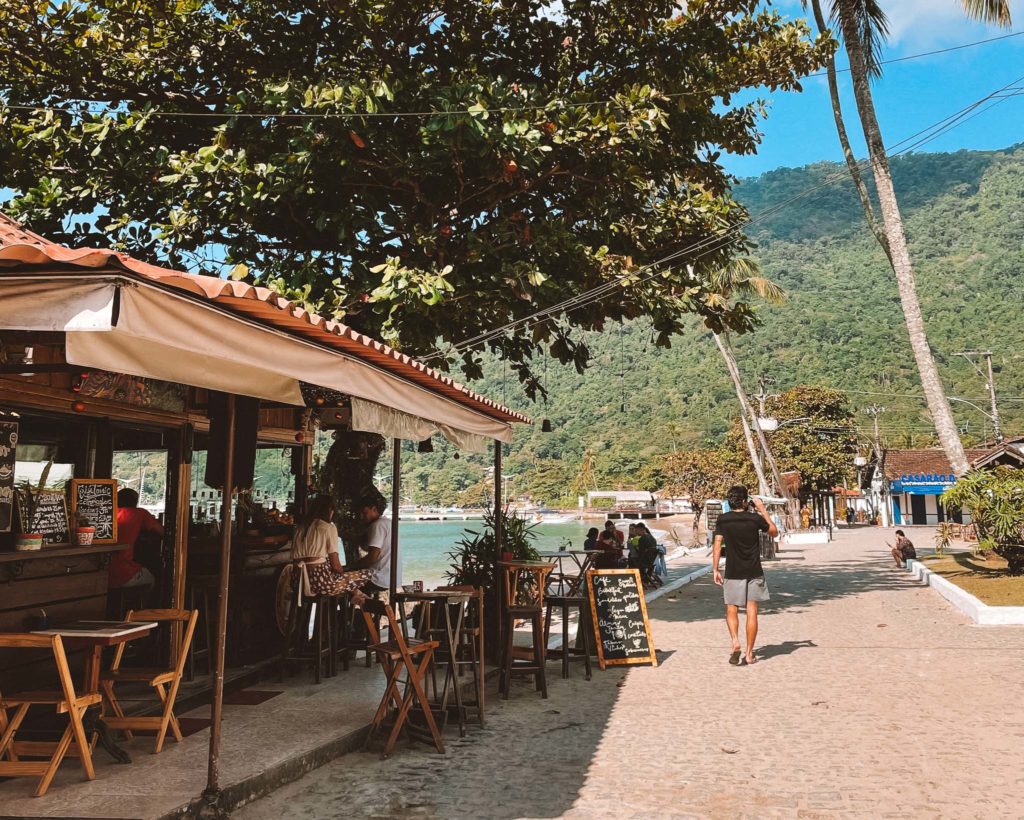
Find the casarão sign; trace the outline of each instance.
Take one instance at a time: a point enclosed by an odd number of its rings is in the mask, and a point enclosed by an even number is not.
[[[893,481],[890,488],[892,492],[897,493],[919,494],[928,495],[942,493],[956,482],[956,474],[948,473],[916,473],[914,474],[902,474],[898,479]]]

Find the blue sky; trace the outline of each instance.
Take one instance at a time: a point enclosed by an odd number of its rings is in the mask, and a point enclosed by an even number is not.
[[[958,110],[999,87],[1024,74],[1024,35],[995,43],[886,66],[882,79],[874,83],[875,104],[887,144],[891,145]],[[769,103],[769,116],[762,124],[763,140],[756,157],[722,156],[727,169],[739,176],[751,176],[782,166],[798,166],[821,160],[841,160],[825,77],[806,79],[802,93],[761,93]],[[1011,31],[970,22],[963,14],[958,0],[892,0],[883,4],[890,16],[890,37],[885,57],[890,59],[988,38]],[[1024,141],[1024,96],[1005,101],[923,147],[924,152],[1000,148]],[[865,155],[848,78],[840,74],[844,111],[858,157]],[[1024,0],[1012,0],[1013,31],[1024,31]],[[774,5],[789,16],[804,16],[799,3],[785,0]],[[847,64],[841,49],[836,62],[840,68]]]

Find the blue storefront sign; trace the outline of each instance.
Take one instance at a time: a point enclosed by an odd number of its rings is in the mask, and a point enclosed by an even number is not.
[[[890,489],[893,494],[906,493],[912,495],[940,495],[955,483],[957,477],[953,474],[929,474],[920,473],[916,474],[904,474],[890,483]]]

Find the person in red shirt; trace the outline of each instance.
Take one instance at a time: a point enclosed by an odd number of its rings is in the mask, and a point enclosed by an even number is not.
[[[151,532],[159,535],[163,535],[163,528],[159,521],[148,511],[138,507],[139,495],[134,489],[124,488],[117,493],[118,511],[117,517],[118,527],[118,539],[128,547],[113,555],[109,568],[109,588],[152,586],[155,582],[155,578],[149,570],[134,560],[134,550],[137,539],[142,532]]]

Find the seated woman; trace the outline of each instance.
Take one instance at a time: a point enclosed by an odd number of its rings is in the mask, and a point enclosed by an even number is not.
[[[592,528],[588,533],[588,537],[584,548],[601,550],[602,554],[595,557],[594,566],[598,569],[617,569],[621,564],[623,554],[622,545],[616,537],[607,531],[597,532],[597,528]],[[591,541],[593,532],[594,547],[587,546]]]
[[[896,530],[896,539],[895,546],[892,547],[891,553],[898,567],[905,567],[905,561],[917,558],[916,550],[912,542],[906,536],[903,530]]]
[[[337,595],[351,593],[354,602],[358,605],[368,597],[359,590],[370,581],[371,571],[365,569],[345,572],[339,557],[339,537],[336,527],[332,521],[334,512],[332,499],[327,496],[319,496],[310,501],[305,518],[297,527],[292,542],[291,555],[292,561],[305,563],[312,593],[316,595]]]

